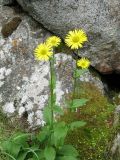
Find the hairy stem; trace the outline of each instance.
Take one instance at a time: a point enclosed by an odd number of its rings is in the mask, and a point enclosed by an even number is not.
[[[54,58],[53,56],[50,60],[50,100],[51,114],[51,129],[53,129],[54,115],[54,109],[53,109],[55,101],[54,103],[55,100],[54,99],[54,91],[55,87],[54,80],[55,73],[54,72]]]
[[[75,61],[75,75],[73,87],[74,91],[73,89],[73,99],[76,95],[76,88],[77,80],[76,75],[77,63]]]
[[[72,100],[72,104],[73,106],[73,101],[76,96],[76,90],[77,80],[76,76],[77,64],[76,60],[75,61],[75,65],[74,74],[73,87],[73,91]],[[74,111],[73,108],[72,111]],[[78,53],[78,52],[77,51],[77,53]]]

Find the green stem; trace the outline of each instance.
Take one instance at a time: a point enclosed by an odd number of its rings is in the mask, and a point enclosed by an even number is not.
[[[51,129],[53,129],[54,115],[54,109],[53,111],[54,103],[54,86],[53,82],[54,70],[54,60],[53,56],[50,60],[50,100],[51,114]]]
[[[77,80],[76,75],[77,63],[75,60],[75,65],[74,74],[73,87],[73,91],[72,100],[72,104],[73,106],[73,101],[76,95],[76,86]],[[74,109],[71,110],[74,111]]]
[[[77,64],[75,60],[75,75],[73,87],[74,87],[73,96],[74,99],[76,95],[76,87],[77,81],[76,74]]]

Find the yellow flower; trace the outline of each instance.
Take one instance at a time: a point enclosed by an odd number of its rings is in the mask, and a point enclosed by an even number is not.
[[[50,55],[51,57],[53,53],[52,48],[44,43],[41,43],[41,44],[37,46],[34,52],[35,56],[37,60],[43,60],[48,61],[50,57]]]
[[[82,68],[83,69],[87,69],[90,65],[90,61],[86,58],[81,58],[81,59],[77,61],[77,66]]]
[[[50,37],[46,40],[46,44],[52,47],[58,47],[61,41],[62,40],[58,37],[56,36],[52,36]]]
[[[65,39],[65,43],[66,43],[68,47],[71,47],[71,49],[75,49],[82,48],[83,44],[83,43],[87,41],[87,37],[86,33],[82,30],[81,29],[79,30],[69,31]]]

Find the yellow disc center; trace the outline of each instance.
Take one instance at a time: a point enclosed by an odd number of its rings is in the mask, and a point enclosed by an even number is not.
[[[52,40],[51,43],[54,45],[56,42],[56,40]]]
[[[86,66],[86,64],[87,63],[83,62],[82,61],[81,66]]]
[[[40,53],[42,54],[40,55],[46,55],[47,52],[46,49],[42,49]]]
[[[74,36],[72,39],[73,42],[75,43],[79,42],[79,37],[78,36]]]

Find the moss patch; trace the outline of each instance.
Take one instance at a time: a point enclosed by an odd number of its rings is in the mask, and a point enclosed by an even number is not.
[[[87,124],[85,127],[81,128],[69,133],[67,139],[66,138],[66,143],[73,144],[79,152],[81,160],[110,160],[110,157],[108,157],[107,152],[108,147],[113,135],[113,126],[112,128],[113,116],[114,106],[108,102],[107,98],[103,96],[96,87],[88,83],[85,83],[80,86],[81,90],[80,90],[78,85],[78,87],[79,93],[76,94],[76,98],[85,98],[89,99],[88,103],[84,106],[79,109],[76,113],[71,113],[67,112],[64,117],[61,118],[67,122],[67,123],[71,122],[75,120],[83,120],[87,122]]]

